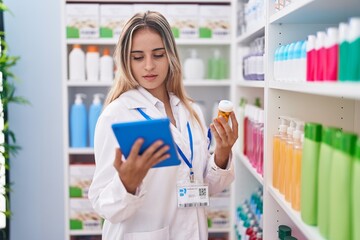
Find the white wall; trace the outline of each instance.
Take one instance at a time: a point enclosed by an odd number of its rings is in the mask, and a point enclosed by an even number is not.
[[[5,0],[5,4],[9,6],[14,15],[5,14],[5,29],[7,33],[6,38],[10,47],[11,55],[21,56],[21,60],[13,70],[21,81],[17,85],[17,95],[23,96],[31,102],[31,106],[21,106],[11,105],[9,111],[9,119],[11,128],[15,131],[18,143],[22,148],[19,154],[11,159],[11,180],[13,184],[13,191],[11,195],[11,207],[13,214],[11,221],[11,240],[64,240],[64,176],[62,127],[63,123],[62,111],[61,58],[61,0],[34,0],[30,1],[24,0]]]

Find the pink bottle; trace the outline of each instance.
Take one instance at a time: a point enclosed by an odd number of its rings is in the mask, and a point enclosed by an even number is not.
[[[325,79],[326,65],[326,54],[325,45],[326,33],[321,31],[317,32],[316,44],[315,47],[316,53],[315,72],[315,81],[322,81]]]
[[[316,53],[315,48],[316,40],[316,36],[312,35],[310,35],[308,36],[307,47],[307,52],[306,57],[307,62],[306,79],[311,82],[314,81],[315,77],[315,71]]]
[[[338,58],[339,44],[339,40],[338,29],[336,28],[328,28],[327,32],[326,45],[326,63],[325,80],[331,81],[335,81],[337,80],[338,70]]]
[[[263,151],[264,145],[263,147],[264,137],[264,110],[261,110],[260,109],[258,123],[259,121],[259,127],[257,136],[258,140],[257,142],[258,144],[257,153],[256,158],[257,156],[257,166],[256,168],[257,172],[263,176]]]

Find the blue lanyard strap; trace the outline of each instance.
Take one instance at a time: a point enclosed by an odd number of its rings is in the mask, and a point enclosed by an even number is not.
[[[178,145],[175,142],[178,151],[180,155],[184,161],[190,169],[190,180],[193,180],[193,177],[194,173],[192,169],[193,153],[193,142],[191,130],[189,122],[187,122],[187,128],[189,137],[190,145],[191,156],[190,157],[190,162]],[[146,114],[141,108],[137,108],[138,112],[146,119],[151,121],[151,117]]]

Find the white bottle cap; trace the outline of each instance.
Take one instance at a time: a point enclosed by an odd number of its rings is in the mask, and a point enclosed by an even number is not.
[[[349,42],[352,42],[359,38],[360,38],[360,17],[352,17],[354,18],[350,18],[349,25]]]
[[[341,44],[343,42],[348,40],[348,36],[349,26],[347,23],[340,23],[339,26],[339,43]]]
[[[191,49],[190,52],[191,59],[192,58],[197,58],[197,51],[195,49]]]
[[[281,122],[279,126],[279,132],[284,133],[288,132],[287,131],[288,123],[288,118],[284,116],[280,116],[279,119],[280,117],[280,122]]]
[[[229,112],[233,111],[233,103],[231,101],[225,100],[221,100],[218,106],[218,109],[221,111],[225,112]]]
[[[326,35],[326,33],[322,31],[318,31],[320,32],[317,32],[317,36],[316,41],[315,49],[318,50],[324,47],[325,43]]]
[[[101,104],[101,98],[105,97],[104,96],[104,94],[98,93],[97,93],[93,95],[93,104],[97,105],[100,104]]]
[[[339,43],[339,38],[338,29],[334,27],[332,27],[327,29],[327,35],[325,43],[325,47],[328,48],[329,48]]]
[[[307,52],[308,52],[314,49],[316,44],[316,36],[314,35],[310,35],[308,36],[307,45]]]
[[[76,105],[81,104],[83,103],[82,99],[87,97],[86,96],[86,95],[82,93],[77,93],[75,96],[75,104],[78,104]]]
[[[294,132],[293,133],[293,139],[300,140],[301,138],[301,136],[303,133],[304,122],[300,121],[296,121],[296,128]]]
[[[220,50],[219,49],[215,49],[214,52],[214,57],[215,59],[219,59],[220,57]]]

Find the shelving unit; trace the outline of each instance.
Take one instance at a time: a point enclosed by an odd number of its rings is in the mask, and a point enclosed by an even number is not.
[[[236,104],[242,96],[252,103],[255,95],[263,98],[265,114],[264,139],[264,178],[260,178],[247,159],[241,153],[237,152],[236,173],[236,179],[234,188],[235,200],[234,212],[243,199],[245,195],[250,193],[256,185],[262,185],[264,192],[263,239],[278,239],[277,230],[280,223],[291,227],[295,236],[300,240],[325,240],[320,234],[317,227],[306,225],[302,220],[299,212],[294,211],[290,205],[278,191],[272,187],[272,137],[277,131],[280,116],[284,115],[298,118],[304,121],[313,121],[321,123],[326,126],[337,126],[347,131],[351,131],[360,134],[360,83],[348,82],[317,82],[311,83],[305,82],[299,83],[274,81],[273,70],[275,49],[279,46],[300,40],[305,40],[309,34],[314,34],[318,31],[324,31],[331,26],[337,26],[341,22],[347,22],[350,16],[360,16],[360,2],[356,0],[335,1],[319,0],[293,0],[291,4],[276,13],[272,1],[266,1],[266,19],[264,26],[260,25],[254,26],[241,36],[235,37],[236,45],[241,55],[241,48],[248,45],[254,38],[265,34],[265,55],[266,59],[265,68],[265,82],[251,81],[244,81],[241,76],[241,64],[239,56],[234,56],[233,67],[236,68],[235,74],[237,78],[236,83],[232,86],[233,100]]]
[[[67,200],[65,206],[65,230],[66,240],[72,239],[76,240],[78,237],[87,236],[101,237],[101,231],[75,230],[70,230],[69,220],[70,202],[69,193],[70,165],[74,163],[94,163],[94,150],[91,148],[71,148],[69,142],[69,110],[74,100],[75,93],[84,93],[88,97],[84,99],[84,103],[88,108],[92,101],[92,95],[96,93],[103,93],[105,96],[112,83],[110,82],[101,82],[75,81],[65,78],[63,81],[64,103],[63,115],[64,117],[64,149],[65,155],[64,166],[66,175],[65,178],[65,197]],[[203,106],[205,110],[205,119],[209,124],[212,119],[212,109],[214,104],[218,101],[224,98],[230,98],[230,90],[233,83],[231,75],[229,70],[227,79],[216,80],[212,79],[188,79],[184,80],[184,84],[189,95]],[[230,64],[232,60],[231,55],[232,39],[185,39],[177,38],[176,42],[179,51],[180,59],[183,65],[185,59],[190,55],[190,49],[194,48],[198,50],[198,56],[203,58],[205,69],[207,65],[207,60],[213,54],[212,50],[219,49],[223,58]],[[157,0],[148,2],[136,0],[112,0],[108,1],[98,0],[66,0],[62,0],[63,8],[63,32],[65,29],[65,7],[67,3],[75,3],[79,4],[83,3],[87,3],[135,4],[139,3],[144,4],[166,4],[170,3],[183,4],[232,5],[232,0],[202,0],[192,1],[187,0],[165,1]],[[68,56],[73,44],[80,44],[84,49],[90,45],[98,45],[100,50],[106,46],[112,52],[119,39],[67,39],[64,32],[63,47],[63,68],[66,76],[68,76]],[[229,227],[219,228],[209,228],[209,236],[225,236],[230,239],[234,239],[232,235],[233,218],[229,218]],[[229,200],[229,216],[232,212],[230,206],[230,193]]]

